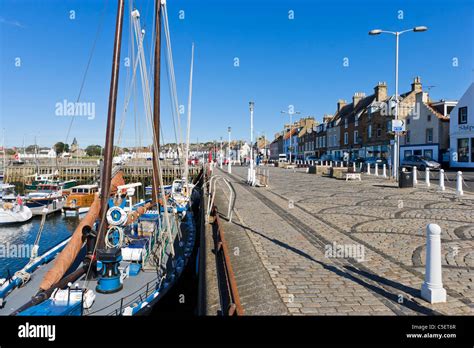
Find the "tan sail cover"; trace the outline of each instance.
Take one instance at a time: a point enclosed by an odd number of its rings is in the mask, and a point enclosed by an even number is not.
[[[83,238],[82,230],[84,226],[92,226],[99,217],[101,208],[101,201],[97,192],[89,211],[76,228],[69,242],[56,259],[55,263],[51,269],[45,275],[40,285],[40,290],[47,290],[61,279],[77,257],[85,241]],[[123,177],[123,174],[120,170],[113,178],[111,182],[111,197],[117,192],[117,187],[125,184]]]

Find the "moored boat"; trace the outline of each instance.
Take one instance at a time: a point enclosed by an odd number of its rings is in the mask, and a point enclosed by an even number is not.
[[[16,195],[15,190],[15,186],[8,184],[0,184],[0,224],[9,224],[26,222],[32,218],[32,213],[30,209],[26,206],[20,196]]]
[[[90,185],[81,185],[70,188],[70,194],[67,196],[66,201],[63,207],[63,211],[66,216],[78,216],[88,212],[94,200],[95,195],[98,191],[98,185],[94,184]]]
[[[25,203],[27,207],[31,210],[33,215],[41,215],[45,212],[48,214],[59,211],[62,209],[65,203],[66,199],[64,196],[60,186],[57,184],[48,183],[46,184],[39,184],[36,191],[29,192],[25,197]]]

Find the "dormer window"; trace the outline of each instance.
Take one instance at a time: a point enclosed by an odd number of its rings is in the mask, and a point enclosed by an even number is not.
[[[348,120],[346,117],[345,120],[344,127],[347,128],[348,128]]]

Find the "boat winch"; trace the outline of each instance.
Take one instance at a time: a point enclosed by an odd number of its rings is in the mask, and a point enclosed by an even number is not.
[[[120,261],[122,260],[121,252],[121,248],[113,248],[109,249],[99,249],[97,252],[97,270],[99,274],[98,280],[98,284],[96,288],[96,292],[108,294],[113,293],[121,290],[123,286],[120,280],[121,276],[119,268]]]

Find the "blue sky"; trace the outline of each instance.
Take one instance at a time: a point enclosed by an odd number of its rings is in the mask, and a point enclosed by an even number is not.
[[[430,28],[427,32],[403,34],[400,43],[400,92],[407,91],[414,76],[420,75],[424,86],[432,86],[430,94],[433,99],[459,99],[473,78],[473,45],[474,21],[472,0],[430,1],[362,0],[358,1],[276,0],[168,0],[171,35],[180,104],[187,105],[187,96],[191,43],[196,42],[191,139],[205,141],[227,137],[227,127],[232,126],[232,138],[249,139],[249,100],[255,100],[255,134],[265,132],[268,137],[280,130],[287,118],[279,113],[291,104],[305,116],[311,115],[320,120],[324,114],[334,113],[338,98],[350,100],[355,91],[371,94],[377,81],[387,81],[389,93],[394,91],[394,62],[395,40],[393,35],[368,36],[369,29],[401,30],[424,24]],[[57,141],[65,141],[71,118],[55,116],[56,102],[76,100],[88,58],[106,4],[102,28],[80,100],[95,103],[95,120],[76,116],[68,141],[76,136],[81,146],[104,143],[117,0],[75,0],[14,1],[3,0],[0,5],[0,97],[1,127],[6,129],[6,146],[21,146],[25,136],[27,145],[33,143],[35,134],[40,145],[50,146]],[[163,64],[162,83],[162,113],[165,142],[174,141],[166,73]],[[147,30],[146,38],[151,39],[152,9],[150,0],[134,0]],[[126,119],[122,146],[136,146],[133,112],[128,112]],[[128,68],[121,64],[117,124],[121,120]],[[141,95],[137,95],[137,109],[142,131],[142,142],[147,142]],[[125,17],[121,61],[128,57],[129,23]],[[343,67],[344,58],[349,59],[349,67]],[[70,19],[70,10],[75,11],[75,20]],[[15,66],[17,57],[21,59],[21,67]],[[289,19],[289,11],[294,11],[294,19]],[[241,66],[233,66],[236,56]],[[185,19],[178,18],[182,9]],[[453,59],[457,59],[458,67],[453,66]],[[147,41],[146,56],[150,54]]]

